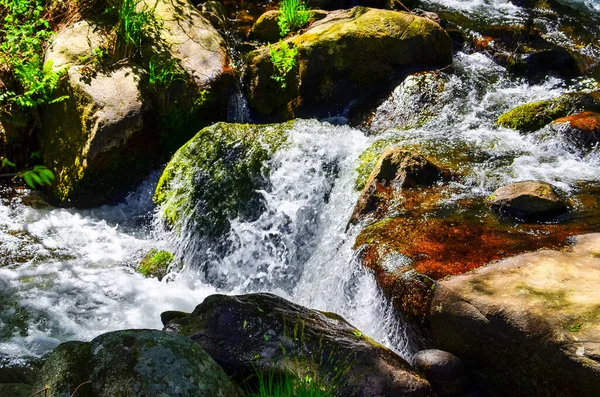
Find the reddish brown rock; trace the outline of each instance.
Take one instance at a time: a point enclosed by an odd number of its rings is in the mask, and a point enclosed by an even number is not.
[[[369,177],[356,205],[350,220],[351,224],[359,221],[371,213],[382,215],[402,193],[402,189],[407,189],[432,186],[437,183],[450,179],[450,172],[437,166],[422,155],[394,147],[386,148],[379,159]]]
[[[600,141],[600,113],[589,111],[584,112],[565,117],[559,118],[552,123],[553,128],[561,133],[567,139],[582,149],[591,149],[597,146]]]

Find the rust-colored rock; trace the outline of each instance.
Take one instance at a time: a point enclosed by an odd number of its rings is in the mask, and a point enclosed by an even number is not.
[[[567,139],[580,148],[585,149],[591,149],[597,146],[600,141],[600,113],[589,111],[584,112],[565,117],[559,118],[552,123],[553,128],[561,133]]]
[[[450,172],[437,166],[422,155],[395,147],[385,149],[370,175],[352,214],[350,223],[356,223],[368,215],[375,212],[381,215],[401,193],[403,189],[423,187],[429,187],[439,182],[450,179]]]

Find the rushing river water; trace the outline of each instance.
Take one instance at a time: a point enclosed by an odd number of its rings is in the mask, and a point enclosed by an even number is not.
[[[160,313],[166,310],[190,311],[209,294],[271,291],[305,306],[339,313],[364,332],[408,358],[412,350],[402,324],[380,292],[372,275],[361,268],[352,250],[358,228],[345,229],[359,194],[354,188],[358,156],[378,138],[394,135],[401,144],[444,156],[469,152],[460,166],[465,178],[458,184],[450,201],[468,197],[485,197],[501,184],[530,179],[549,181],[567,193],[575,192],[582,183],[600,182],[600,156],[597,151],[586,154],[579,153],[566,142],[544,130],[527,136],[495,126],[497,116],[518,104],[556,96],[567,90],[561,81],[553,78],[533,86],[507,77],[504,69],[482,54],[456,53],[453,74],[449,76],[441,97],[447,101],[434,118],[421,127],[400,132],[393,129],[393,121],[380,116],[377,129],[388,131],[374,138],[360,130],[313,120],[298,120],[291,131],[289,147],[277,153],[271,161],[270,190],[261,192],[267,210],[254,221],[233,220],[228,253],[224,256],[208,255],[211,259],[200,266],[197,260],[212,249],[193,235],[174,235],[162,229],[151,199],[159,174],[155,173],[121,204],[89,210],[56,209],[42,204],[30,192],[5,189],[0,196],[0,364],[38,357],[66,340],[88,340],[107,331],[129,328],[161,328]],[[163,282],[142,277],[133,270],[150,248],[163,248],[174,252],[181,269],[168,275]],[[494,18],[519,18],[519,8],[503,1],[456,1],[444,3],[460,10],[494,9]],[[593,10],[600,8],[595,1],[581,1],[578,5]],[[377,117],[396,105],[391,101],[379,109]]]

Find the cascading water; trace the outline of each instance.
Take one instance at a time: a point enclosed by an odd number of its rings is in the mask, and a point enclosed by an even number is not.
[[[176,235],[162,229],[156,220],[151,198],[158,174],[151,177],[121,204],[82,212],[33,204],[28,192],[4,192],[0,197],[0,359],[6,363],[40,356],[65,340],[88,340],[101,333],[123,328],[161,328],[159,313],[166,310],[190,311],[209,294],[271,291],[305,306],[339,313],[364,332],[408,358],[412,350],[401,323],[380,292],[372,275],[355,260],[352,247],[359,227],[345,229],[358,195],[354,188],[359,155],[377,139],[392,138],[403,145],[450,158],[454,156],[467,159],[459,165],[466,176],[448,200],[457,201],[463,196],[485,197],[501,184],[533,178],[550,182],[567,192],[575,189],[580,181],[600,182],[600,155],[596,152],[580,154],[560,138],[543,131],[526,136],[494,126],[497,115],[519,104],[555,96],[566,90],[556,78],[533,86],[506,78],[504,70],[482,54],[456,54],[453,75],[449,76],[441,97],[444,104],[426,124],[403,131],[393,130],[394,120],[382,116],[393,103],[384,104],[375,116],[379,130],[389,130],[373,138],[356,129],[309,120],[296,122],[290,134],[290,145],[273,156],[269,178],[271,188],[261,192],[266,210],[255,220],[232,219],[227,254],[214,256],[200,267],[198,260],[213,248],[200,242],[195,234]],[[173,251],[182,266],[162,282],[135,274],[134,267],[150,248],[163,248]],[[478,1],[445,3],[460,10],[494,9],[504,21],[519,17],[519,8],[503,1],[491,2]],[[579,2],[595,10],[594,2]]]

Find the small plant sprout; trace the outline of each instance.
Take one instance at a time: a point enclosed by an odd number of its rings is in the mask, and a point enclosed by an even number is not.
[[[270,77],[279,83],[280,83],[282,89],[286,89],[287,85],[286,79],[288,74],[296,65],[296,57],[298,54],[297,48],[293,46],[289,47],[287,43],[281,41],[276,45],[269,45],[270,57],[272,63],[275,69],[275,74]]]
[[[283,38],[292,31],[295,31],[303,27],[307,24],[310,17],[310,14],[303,0],[281,0],[279,9],[280,13],[278,20],[278,25],[280,29],[280,34]]]

